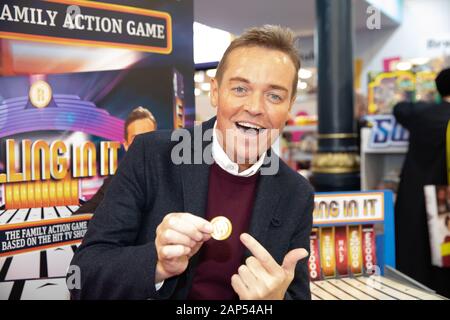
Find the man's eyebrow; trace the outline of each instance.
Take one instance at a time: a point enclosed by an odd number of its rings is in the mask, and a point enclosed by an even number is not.
[[[282,86],[278,85],[277,85],[271,84],[273,85],[269,85],[269,86],[271,89],[280,90],[288,92],[288,89]]]
[[[250,81],[248,79],[240,77],[234,77],[229,79],[229,82],[237,81],[239,82],[250,83]],[[271,89],[280,90],[288,92],[289,90],[283,86],[278,85],[274,84],[269,85],[269,86]]]
[[[232,78],[231,79],[230,77],[229,82],[235,81],[249,83],[251,82],[247,79],[240,77],[234,77]]]

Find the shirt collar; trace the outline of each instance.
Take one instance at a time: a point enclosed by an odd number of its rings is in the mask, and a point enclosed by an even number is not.
[[[212,155],[214,160],[222,169],[231,174],[237,176],[249,177],[257,173],[261,166],[263,165],[266,154],[266,152],[262,155],[260,157],[256,163],[255,163],[249,168],[239,173],[239,168],[238,164],[232,161],[225,152],[219,142],[217,138],[216,132],[216,128],[217,120],[214,124],[213,132],[212,147]]]

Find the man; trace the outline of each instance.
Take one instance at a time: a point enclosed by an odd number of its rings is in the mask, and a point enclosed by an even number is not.
[[[308,182],[282,162],[270,148],[287,120],[289,111],[295,99],[300,62],[293,41],[293,35],[289,30],[273,26],[250,29],[231,43],[217,69],[216,77],[211,83],[211,104],[217,108],[217,116],[190,131],[194,139],[182,153],[191,160],[193,151],[194,164],[183,161],[180,165],[176,156],[180,141],[170,141],[170,133],[161,131],[143,135],[137,138],[119,168],[116,176],[90,224],[88,231],[71,264],[80,267],[81,289],[71,291],[73,298],[88,299],[238,299],[310,299],[307,259],[312,221],[313,191]],[[213,227],[209,221],[216,216],[226,216],[232,223],[231,237],[222,241],[211,239]],[[200,131],[202,137],[212,134],[212,145],[203,139],[198,147],[196,134]],[[266,167],[271,163],[279,164],[278,170],[270,171],[274,166]],[[184,132],[177,130],[171,136],[183,136]]]
[[[446,149],[446,130],[450,115],[450,69],[445,69],[439,73],[435,81],[437,89],[443,100],[440,104],[430,104],[422,102],[416,103],[401,102],[394,107],[394,114],[398,122],[410,132],[409,149],[402,170],[395,210],[397,247],[397,268],[402,272],[442,294],[450,298],[450,269],[443,269],[432,266],[425,204],[424,185],[448,185],[447,176]]]
[[[123,146],[126,152],[137,135],[153,131],[157,129],[157,122],[153,115],[149,110],[142,107],[136,107],[128,116],[124,125],[124,137]],[[78,209],[74,214],[93,213],[103,199],[107,189],[108,188],[113,176],[108,176],[104,181],[101,187],[97,191],[95,195],[81,206]]]

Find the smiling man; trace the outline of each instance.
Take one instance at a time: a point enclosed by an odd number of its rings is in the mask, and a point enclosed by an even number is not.
[[[258,38],[258,32],[254,30],[255,35],[250,31],[233,42],[225,53],[216,73],[216,78],[212,80],[212,87],[211,101],[213,106],[218,106],[217,115],[217,125],[218,133],[226,137],[219,140],[229,158],[240,164],[240,169],[245,169],[255,162],[255,156],[263,155],[279,135],[287,119],[289,111],[294,101],[297,84],[297,74],[300,64],[295,48],[286,48],[282,51],[255,44],[250,45],[246,44]],[[289,42],[289,38],[281,39],[274,38],[267,46],[286,45],[289,43],[275,43],[282,40]],[[289,35],[280,31],[280,37]]]
[[[307,261],[314,203],[312,189],[308,182],[279,159],[271,148],[286,122],[296,95],[297,75],[300,65],[298,54],[293,44],[293,34],[287,29],[273,26],[249,29],[231,43],[218,67],[216,75],[211,84],[211,104],[217,108],[217,116],[188,132],[211,132],[212,144],[203,138],[200,153],[204,158],[200,164],[190,161],[181,163],[173,156],[177,143],[170,137],[181,136],[180,131],[170,132],[159,131],[137,137],[121,164],[104,200],[96,211],[83,242],[71,262],[81,269],[81,288],[71,290],[72,298],[87,299],[105,298],[117,299],[310,299]],[[224,238],[215,236],[217,226],[209,222],[218,217],[227,218],[231,223]],[[188,146],[193,150],[184,150],[190,159],[196,157],[198,145],[194,142]],[[277,162],[276,170],[265,170],[272,162]]]

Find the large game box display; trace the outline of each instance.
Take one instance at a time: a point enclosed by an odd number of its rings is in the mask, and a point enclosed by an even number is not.
[[[393,199],[391,190],[375,191],[336,193],[317,193],[315,197],[314,226],[310,239],[310,257],[308,263],[311,282],[312,299],[317,300],[438,300],[445,298],[435,294],[430,290],[404,276],[395,269],[395,245]]]
[[[125,121],[132,110],[140,106],[150,111],[156,120],[158,129],[169,129],[193,126],[195,113],[193,87],[193,1],[158,0],[148,1],[131,0],[83,1],[74,0],[20,1],[1,1],[2,15],[0,29],[0,299],[69,299],[65,278],[74,252],[85,234],[92,215],[75,214],[80,205],[91,198],[102,185],[105,178],[114,174],[123,155]],[[27,16],[38,12],[53,19],[46,25],[29,23]],[[107,27],[88,31],[90,24],[86,21],[93,17]]]

